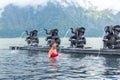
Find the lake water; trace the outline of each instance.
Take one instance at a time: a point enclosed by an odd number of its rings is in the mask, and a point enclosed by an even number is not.
[[[0,39],[0,80],[120,80],[120,56],[99,56],[89,55],[75,54],[77,53],[72,54],[60,53],[60,57],[56,60],[49,60],[47,56],[47,53],[35,51],[14,51],[8,50],[9,46],[18,45],[23,46],[27,44],[24,41],[24,39],[18,38],[14,38],[8,39],[10,38],[3,38],[5,39]],[[101,48],[102,46],[102,39],[100,38],[87,38],[87,46],[95,48]],[[67,38],[63,39],[62,40],[62,45],[66,47],[69,46],[69,42]],[[40,38],[40,45],[45,45],[46,43],[44,40],[44,38]]]

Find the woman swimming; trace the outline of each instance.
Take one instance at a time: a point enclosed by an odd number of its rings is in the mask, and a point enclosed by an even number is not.
[[[51,58],[55,58],[59,56],[59,55],[56,48],[57,46],[56,42],[52,42],[51,45],[51,49],[49,50],[48,57]]]

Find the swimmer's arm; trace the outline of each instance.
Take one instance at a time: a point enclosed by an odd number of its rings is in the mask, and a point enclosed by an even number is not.
[[[48,55],[49,59],[51,55],[51,50],[49,50]]]

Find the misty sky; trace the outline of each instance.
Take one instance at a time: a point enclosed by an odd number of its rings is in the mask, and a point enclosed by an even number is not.
[[[46,6],[48,1],[50,1],[54,3],[58,2],[65,7],[68,7],[70,5],[75,5],[77,7],[81,6],[82,7],[87,8],[87,9],[92,6],[93,7],[94,7],[98,10],[111,9],[115,11],[120,11],[120,0],[0,0],[0,10],[3,11],[5,6],[10,5],[8,4],[12,4],[22,7],[29,5],[34,7],[38,7],[36,6],[39,5]]]

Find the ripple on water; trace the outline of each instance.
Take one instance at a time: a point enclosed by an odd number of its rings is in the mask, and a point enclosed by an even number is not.
[[[48,54],[43,52],[29,51],[19,51],[11,52],[8,50],[1,50],[0,53],[0,80],[105,80],[119,80],[120,78],[120,59],[118,56],[117,58],[115,57],[92,56],[75,54],[67,54],[61,53],[61,55],[57,60],[52,62],[48,59],[47,55]]]

